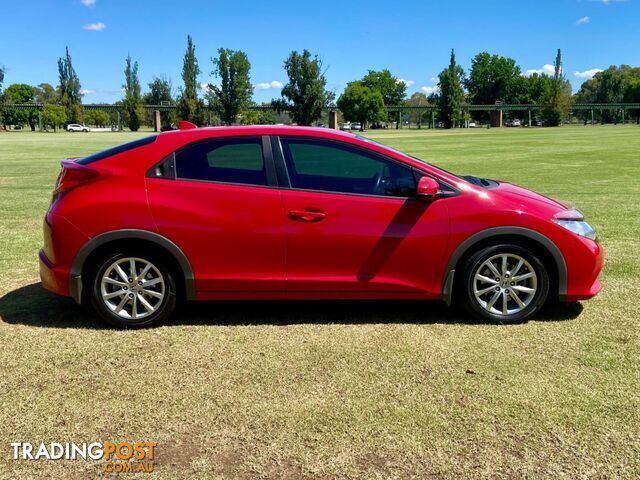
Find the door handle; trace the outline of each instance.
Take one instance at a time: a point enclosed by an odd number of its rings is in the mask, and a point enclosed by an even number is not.
[[[325,213],[320,211],[298,210],[293,210],[289,212],[289,217],[293,220],[307,222],[317,222],[321,221],[326,217]]]

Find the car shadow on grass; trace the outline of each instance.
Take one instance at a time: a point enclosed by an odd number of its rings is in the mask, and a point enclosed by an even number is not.
[[[456,309],[446,307],[443,302],[431,302],[398,300],[394,301],[240,301],[190,302],[183,306],[178,314],[166,325],[262,325],[323,324],[402,324],[482,324]],[[109,329],[113,328],[105,324],[91,311],[76,304],[71,299],[57,296],[45,290],[40,283],[34,283],[13,290],[0,297],[0,317],[4,323],[53,328]],[[556,304],[543,310],[534,320],[540,321],[561,321],[574,319],[582,313],[583,306],[577,302],[568,304]]]

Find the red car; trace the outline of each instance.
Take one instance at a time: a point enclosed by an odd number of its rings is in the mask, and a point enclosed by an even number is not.
[[[183,121],[182,129],[144,138],[85,158],[65,160],[44,223],[44,246],[39,254],[41,279],[46,289],[92,305],[102,318],[117,325],[135,327],[157,324],[171,316],[177,300],[302,299],[419,299],[461,303],[472,316],[501,323],[522,321],[534,315],[548,299],[573,301],[591,298],[602,288],[597,279],[603,263],[603,252],[594,232],[576,209],[509,183],[455,175],[393,149],[358,136],[326,129],[266,126],[197,129]]]

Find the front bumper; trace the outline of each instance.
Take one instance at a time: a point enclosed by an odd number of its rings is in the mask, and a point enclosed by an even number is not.
[[[570,263],[568,261],[568,286],[566,295],[561,299],[568,302],[591,299],[601,291],[602,286],[598,278],[604,264],[604,252],[599,242],[594,241],[580,237],[580,243],[588,250],[577,249],[581,254],[578,256],[575,251]]]

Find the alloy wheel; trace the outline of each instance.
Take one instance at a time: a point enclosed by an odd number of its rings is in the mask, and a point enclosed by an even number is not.
[[[156,312],[162,304],[165,294],[165,281],[158,268],[148,261],[137,257],[119,258],[107,267],[100,281],[100,291],[102,300],[109,310],[124,319],[137,320],[148,316]]]
[[[518,314],[528,306],[535,297],[538,287],[538,280],[536,272],[529,262],[519,255],[511,253],[505,253],[492,256],[479,265],[474,273],[473,280],[473,291],[475,299],[481,307],[489,313],[506,316]]]

